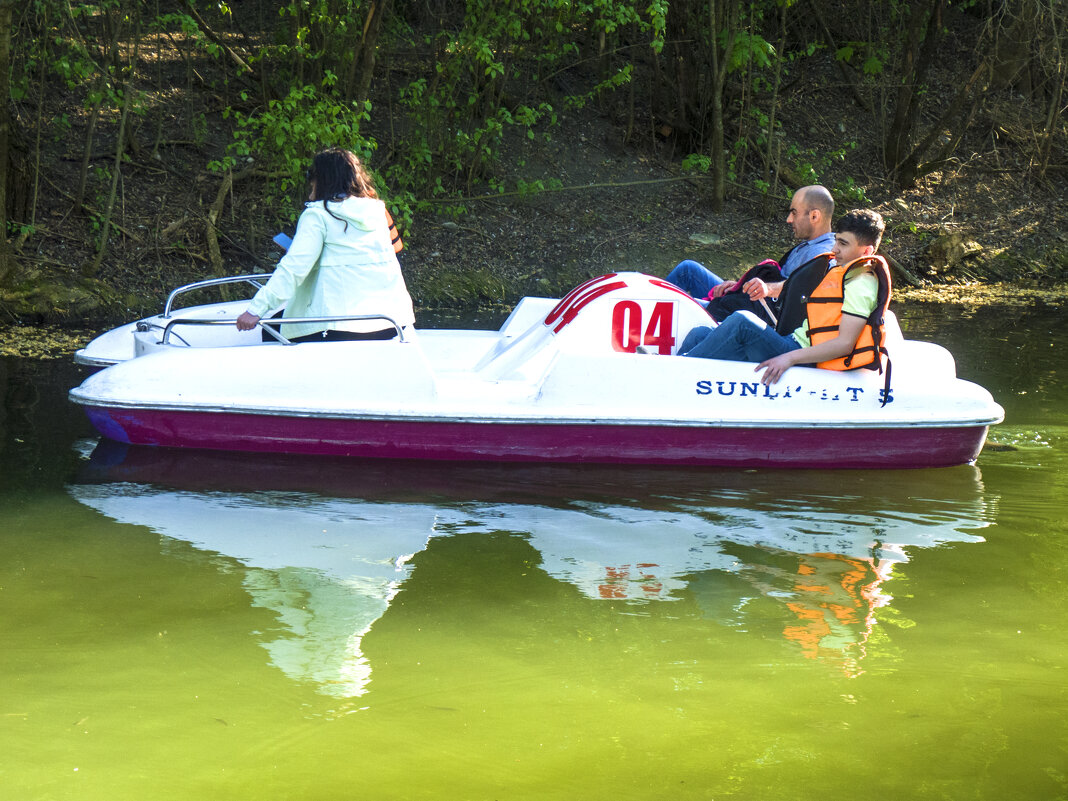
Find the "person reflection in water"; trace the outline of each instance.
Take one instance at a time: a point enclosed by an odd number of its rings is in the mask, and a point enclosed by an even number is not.
[[[879,588],[888,577],[893,563],[887,560],[860,559],[831,553],[801,555],[794,584],[794,597],[786,606],[798,619],[798,624],[787,626],[783,632],[785,639],[799,644],[805,658],[827,660],[838,663],[847,676],[854,677],[862,673],[861,665],[867,644],[875,624],[875,610],[888,604],[892,599]]]
[[[893,599],[882,588],[897,560],[883,556],[854,556],[829,552],[795,553],[772,547],[755,547],[732,552],[739,567],[726,575],[713,571],[691,580],[690,585],[704,614],[727,626],[748,631],[763,625],[752,618],[754,614],[766,621],[769,614],[778,620],[782,638],[799,650],[801,657],[833,666],[849,678],[863,674],[863,664],[871,637],[877,630],[876,611],[889,605]],[[775,604],[779,613],[770,612],[765,605],[751,605],[755,591],[762,598]]]

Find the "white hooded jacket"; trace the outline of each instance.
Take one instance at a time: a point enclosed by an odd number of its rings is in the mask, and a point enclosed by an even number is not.
[[[267,316],[270,311],[285,306],[284,317],[315,317],[372,314],[385,314],[403,326],[414,324],[413,307],[391,242],[384,203],[376,199],[350,196],[340,201],[328,201],[329,214],[322,201],[308,202],[298,221],[292,244],[267,283],[254,296],[247,310],[258,317]],[[390,328],[389,322],[382,320],[282,325],[282,335],[292,338],[330,329],[364,332]]]

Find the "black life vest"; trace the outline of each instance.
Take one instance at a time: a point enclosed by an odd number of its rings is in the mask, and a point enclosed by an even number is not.
[[[817,256],[795,269],[786,280],[778,297],[776,331],[786,336],[794,332],[806,319],[806,303],[813,290],[820,284],[830,268],[833,256],[830,252]]]

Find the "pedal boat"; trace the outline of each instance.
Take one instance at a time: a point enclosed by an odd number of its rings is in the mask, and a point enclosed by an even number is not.
[[[103,437],[136,445],[401,459],[812,468],[920,468],[972,463],[981,451],[989,426],[1002,421],[1004,413],[985,389],[956,377],[953,356],[936,344],[904,340],[893,316],[887,322],[892,378],[889,398],[883,403],[885,375],[866,370],[840,372],[809,367],[792,367],[775,386],[762,386],[754,364],[680,357],[674,354],[688,330],[711,321],[699,303],[665,281],[632,271],[592,278],[561,299],[524,298],[498,330],[404,330],[391,341],[288,344],[284,337],[265,343],[259,329],[240,333],[232,323],[247,302],[192,307],[172,315],[170,298],[164,314],[101,335],[76,356],[80,363],[104,367],[69,393]]]

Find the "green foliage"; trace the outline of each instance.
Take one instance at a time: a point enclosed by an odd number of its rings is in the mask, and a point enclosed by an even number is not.
[[[53,119],[53,135],[54,141],[58,142],[63,140],[69,135],[71,128],[71,120],[69,114],[62,114]]]
[[[154,21],[153,29],[161,31],[175,30],[179,31],[199,48],[214,58],[219,58],[223,52],[221,46],[209,38],[201,29],[199,24],[191,15],[184,13],[170,13],[162,15]]]
[[[194,143],[199,145],[203,144],[206,140],[208,133],[208,122],[206,114],[202,112],[197,112],[192,115],[190,122],[190,128]]]
[[[691,153],[684,157],[681,164],[682,168],[689,171],[700,173],[707,173],[711,169],[712,163],[711,157],[705,154],[695,153]]]
[[[574,108],[581,108],[594,99],[606,93],[629,83],[633,77],[633,65],[628,63],[624,65],[612,74],[592,87],[589,91],[568,96],[564,101],[568,106]]]
[[[870,205],[871,201],[867,195],[864,187],[857,184],[851,176],[846,176],[845,178],[835,183],[832,188],[832,192],[839,201],[847,206],[857,207]]]
[[[485,182],[503,192],[502,184],[492,181],[501,147],[509,131],[517,131],[527,138],[548,137],[557,119],[555,107],[542,97],[537,80],[556,75],[580,59],[588,32],[610,38],[625,30],[648,37],[649,47],[662,48],[667,2],[654,2],[646,7],[616,0],[589,0],[577,4],[566,0],[518,0],[503,7],[488,0],[468,0],[462,20],[426,38],[411,41],[413,47],[430,45],[435,53],[433,75],[417,77],[400,89],[398,102],[407,112],[408,129],[388,173],[392,185],[428,199],[472,191],[475,184]],[[575,108],[628,84],[633,78],[634,63],[625,59],[609,66],[594,84],[571,93],[563,102]],[[519,191],[531,191],[537,181]]]
[[[536,195],[548,190],[555,190],[561,188],[562,184],[559,179],[553,178],[546,180],[538,179],[530,182],[520,179],[517,183],[517,190],[519,194],[523,196]]]
[[[256,162],[264,171],[281,176],[268,182],[265,199],[280,203],[291,197],[293,188],[303,188],[305,172],[312,155],[327,146],[343,146],[354,152],[367,164],[377,143],[360,133],[360,125],[369,118],[370,103],[342,103],[313,85],[293,88],[285,98],[270,101],[264,110],[247,114],[232,112],[236,122],[236,129],[226,157],[209,165],[214,171],[239,168]]]
[[[730,59],[728,63],[728,72],[735,72],[745,67],[759,70],[770,67],[775,53],[774,47],[761,36],[752,30],[741,30],[734,33],[732,42],[730,47],[724,50],[730,54]]]
[[[51,62],[52,69],[64,80],[69,87],[75,87],[81,85],[95,73],[95,66],[80,43],[59,39],[56,43],[57,48],[63,48],[57,53],[53,55]]]
[[[560,111],[596,105],[627,131],[629,145],[648,146],[652,130],[672,129],[669,153],[687,153],[682,168],[767,194],[775,166],[789,166],[802,181],[826,183],[846,204],[869,202],[848,171],[855,144],[847,133],[831,146],[815,149],[803,144],[805,116],[783,114],[786,97],[825,104],[824,115],[848,110],[827,105],[846,94],[838,77],[822,84],[833,59],[848,64],[858,90],[884,120],[903,77],[907,35],[922,4],[895,2],[870,6],[815,0],[838,42],[831,51],[810,21],[810,9],[794,0],[749,0],[715,3],[672,3],[668,0],[532,0],[393,3],[375,46],[374,107],[351,99],[364,93],[362,46],[374,34],[373,0],[284,0],[248,10],[238,25],[228,3],[215,0],[153,4],[131,0],[21,0],[12,37],[11,98],[20,124],[51,88],[70,94],[72,113],[49,113],[44,143],[70,138],[74,152],[90,117],[80,111],[98,109],[101,140],[85,145],[96,153],[112,134],[125,91],[133,89],[132,115],[145,115],[149,88],[189,93],[182,138],[210,150],[221,107],[232,138],[224,154],[213,153],[213,171],[254,169],[263,176],[264,201],[290,209],[311,155],[326,145],[347,145],[378,169],[378,187],[403,222],[419,207],[460,210],[463,196],[488,192],[528,195],[554,188],[551,176],[506,183],[499,164],[516,141],[552,138]],[[142,31],[142,53],[157,52],[127,76],[134,31]],[[926,114],[935,94],[919,79],[907,87]],[[983,5],[964,0],[970,16],[983,17]],[[143,143],[148,126],[134,126],[132,136]]]
[[[12,236],[28,238],[36,233],[37,229],[34,225],[22,223],[12,220],[6,220],[8,234]]]
[[[651,0],[646,8],[646,12],[649,17],[646,30],[652,35],[650,46],[655,53],[659,54],[663,50],[667,18],[670,4],[668,0]]]
[[[827,152],[806,150],[792,143],[787,149],[787,155],[792,168],[803,184],[822,184],[827,186],[838,201],[848,206],[858,206],[871,204],[864,188],[855,182],[853,178],[847,175],[837,180],[828,180],[828,176],[839,173],[835,166],[845,162],[849,152],[857,148],[856,141],[849,141],[839,148]]]
[[[872,77],[882,75],[889,55],[883,42],[873,42],[858,41],[846,43],[835,52],[835,59],[855,65],[859,62],[859,69],[865,76]]]

